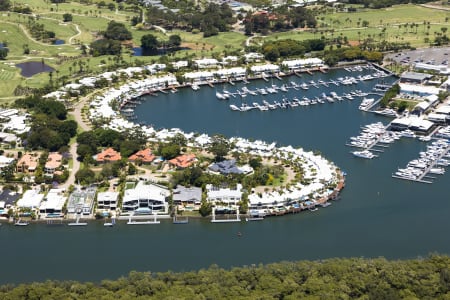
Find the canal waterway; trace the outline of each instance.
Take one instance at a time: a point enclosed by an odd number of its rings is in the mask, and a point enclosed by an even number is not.
[[[283,260],[322,259],[334,257],[357,257],[416,258],[433,252],[450,254],[450,237],[444,233],[450,226],[448,188],[448,175],[441,176],[430,185],[392,179],[391,175],[399,166],[403,166],[425,148],[425,142],[405,138],[395,142],[374,160],[354,159],[345,143],[350,137],[358,134],[362,125],[379,121],[386,123],[391,119],[358,110],[361,98],[287,109],[242,112],[230,111],[229,104],[241,102],[241,98],[231,98],[228,102],[216,99],[214,91],[235,90],[241,86],[233,85],[202,86],[200,90],[180,89],[178,93],[150,97],[136,109],[137,121],[144,121],[157,127],[178,127],[187,132],[214,133],[258,139],[285,145],[301,146],[306,149],[318,150],[348,173],[346,187],[341,194],[341,199],[333,202],[332,206],[315,211],[280,217],[270,217],[261,222],[248,222],[224,224],[212,224],[207,220],[191,220],[186,225],[175,225],[168,221],[162,221],[160,225],[131,226],[121,223],[112,228],[104,228],[101,222],[91,222],[86,227],[50,226],[35,223],[23,228],[5,225],[0,228],[2,267],[0,283],[53,279],[72,279],[86,281],[99,281],[106,278],[114,279],[133,270],[157,272],[197,270],[215,264],[226,267],[275,262]],[[247,103],[280,100],[284,96],[291,98],[295,95],[300,99],[305,95],[310,98],[317,94],[334,90],[337,94],[356,89],[370,91],[379,80],[377,79],[346,87],[332,85],[321,87],[263,96],[246,96]],[[320,73],[284,78],[284,82],[297,82],[359,75],[336,69],[325,74]],[[272,81],[266,82],[261,80],[248,83],[247,88],[271,85]],[[282,81],[274,79],[272,84],[281,85]]]

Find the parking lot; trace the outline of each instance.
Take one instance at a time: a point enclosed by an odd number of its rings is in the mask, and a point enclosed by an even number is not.
[[[400,64],[406,65],[418,63],[423,63],[435,65],[448,65],[449,59],[450,47],[444,47],[440,48],[429,48],[398,52],[399,53],[392,53],[385,55],[385,60],[392,60]]]

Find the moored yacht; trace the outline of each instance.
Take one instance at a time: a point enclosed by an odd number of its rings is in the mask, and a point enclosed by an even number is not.
[[[371,159],[375,157],[375,155],[371,152],[367,150],[364,150],[360,151],[353,151],[352,153],[354,156],[362,158]]]

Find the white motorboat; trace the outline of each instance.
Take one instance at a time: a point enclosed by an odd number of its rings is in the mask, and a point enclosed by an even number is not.
[[[373,153],[367,150],[364,150],[360,151],[353,151],[352,154],[357,157],[368,159],[372,159],[372,158],[376,157]]]

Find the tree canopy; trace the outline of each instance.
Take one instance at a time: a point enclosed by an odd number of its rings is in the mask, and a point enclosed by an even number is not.
[[[433,255],[425,259],[419,259],[399,261],[389,261],[383,258],[370,259],[356,258],[274,263],[266,265],[254,265],[246,267],[237,267],[227,270],[220,268],[216,265],[197,271],[179,273],[169,272],[152,273],[130,272],[128,276],[113,280],[104,280],[97,284],[71,281],[48,281],[41,283],[34,283],[14,285],[5,285],[0,287],[0,298],[6,300],[20,299],[24,300],[33,299],[283,299],[287,300],[306,299],[448,299],[450,295],[450,257]]]

